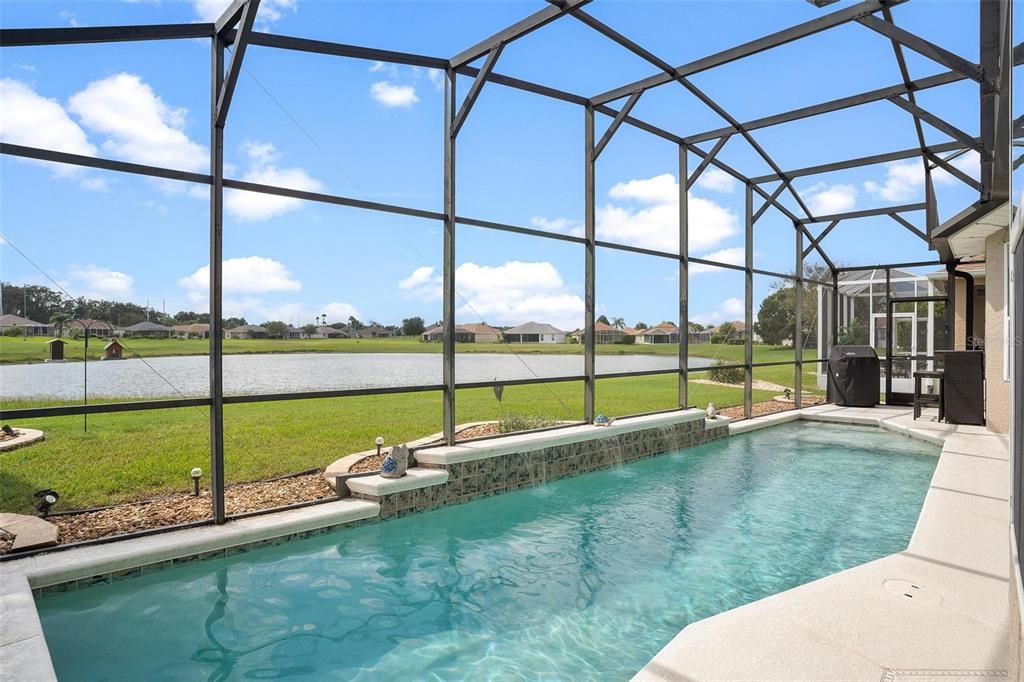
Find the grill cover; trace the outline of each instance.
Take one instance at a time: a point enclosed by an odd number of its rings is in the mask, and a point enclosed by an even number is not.
[[[869,346],[838,345],[832,348],[828,362],[828,398],[837,405],[846,406],[872,407],[879,404],[880,392],[879,384],[880,376],[880,365],[878,357],[873,348]]]

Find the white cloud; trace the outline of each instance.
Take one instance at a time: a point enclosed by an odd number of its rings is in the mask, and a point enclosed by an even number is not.
[[[692,316],[690,320],[705,325],[717,325],[727,321],[734,321],[741,318],[744,314],[744,300],[733,297],[724,300],[719,305],[717,309],[709,313],[704,313]]]
[[[325,186],[301,168],[280,168],[274,163],[278,156],[274,146],[267,142],[246,141],[242,146],[251,163],[249,170],[242,176],[242,180],[249,182],[314,192],[322,192]],[[237,190],[228,190],[225,197],[225,207],[232,216],[247,221],[255,221],[266,220],[300,208],[303,201],[294,198]]]
[[[433,300],[441,296],[441,277],[433,266],[421,266],[413,271],[408,277],[399,282],[399,289],[412,292],[415,296],[424,300]]]
[[[437,69],[426,69],[426,71],[428,78],[436,90],[441,91],[444,86],[444,72]]]
[[[414,86],[408,85],[400,85],[385,81],[379,81],[372,84],[370,89],[370,93],[374,100],[383,105],[390,108],[400,107],[407,108],[419,101]]]
[[[226,294],[241,295],[297,291],[301,289],[301,283],[293,278],[287,268],[281,263],[269,258],[257,256],[226,259],[223,263],[223,289]],[[209,265],[201,267],[191,274],[179,279],[178,284],[187,291],[194,301],[204,301],[208,298],[209,278]]]
[[[514,325],[532,321],[547,323],[566,330],[573,330],[582,324],[584,304],[581,297],[571,292],[555,266],[548,262],[532,262],[510,261],[498,266],[485,266],[470,262],[460,265],[456,271],[457,304],[456,317],[460,322],[477,322],[483,319],[489,323]],[[441,278],[434,267],[424,266],[417,269],[408,277],[399,282],[400,288],[423,300],[435,300],[441,296]]]
[[[671,252],[678,252],[678,226],[679,222],[678,185],[673,175],[667,173],[645,179],[636,179],[614,185],[609,191],[609,198],[633,202],[640,206],[623,206],[610,203],[597,209],[596,220],[597,235],[600,239]],[[739,222],[734,212],[715,202],[692,194],[688,196],[689,246],[697,250],[712,248],[737,233]]]
[[[857,198],[857,188],[851,184],[830,184],[819,182],[802,191],[801,195],[814,215],[826,215],[849,211],[855,207]]]
[[[720,250],[702,255],[700,258],[717,262],[735,265],[743,265],[745,262],[745,249],[742,247],[734,247]],[[713,272],[719,272],[723,269],[699,263],[689,263],[689,274],[692,275]]]
[[[707,190],[726,193],[732,192],[736,184],[735,178],[726,172],[718,168],[706,168],[699,177],[696,184],[700,187]]]
[[[77,295],[92,298],[115,300],[128,300],[132,294],[134,278],[127,274],[95,265],[73,265],[69,267],[70,287]]]
[[[535,216],[530,219],[529,224],[533,227],[547,231],[571,235],[580,237],[584,236],[584,226],[577,221],[566,218],[561,218],[549,219],[542,216]]]
[[[189,170],[201,170],[207,167],[208,155],[205,147],[191,140],[184,131],[188,110],[170,107],[136,74],[120,73],[91,83],[83,90],[73,95],[69,101],[69,110],[78,116],[85,126],[109,137],[102,144],[103,149],[113,157],[137,163]]]
[[[397,78],[399,75],[399,70],[397,65],[395,64],[379,61],[374,61],[369,68],[369,73],[383,73],[392,78]]]
[[[334,302],[318,307],[311,307],[301,302],[269,303],[258,297],[245,297],[237,299],[224,299],[224,317],[242,317],[251,323],[257,323],[278,320],[299,326],[313,322],[318,315],[327,314],[328,323],[347,322],[349,315],[362,319],[358,309],[351,304],[340,302]]]
[[[96,148],[88,141],[86,133],[67,114],[63,107],[55,100],[42,97],[26,84],[9,78],[0,79],[0,136],[5,142],[27,146],[31,146],[80,155],[96,156]],[[51,166],[57,176],[66,177],[74,174],[79,170],[70,166],[55,164],[46,164]]]
[[[281,19],[286,12],[296,13],[299,0],[262,0],[257,17],[257,24],[264,27]],[[230,0],[193,0],[193,5],[197,18],[205,22],[212,22],[218,19],[230,4]]]
[[[913,200],[922,197],[925,177],[923,165],[919,159],[885,163],[886,177],[881,183],[871,180],[863,182],[864,189],[875,197],[892,202]],[[980,172],[979,166],[980,158],[977,152],[972,151],[958,157],[949,163],[977,180]],[[947,185],[961,182],[943,169],[937,169],[931,174],[935,183]]]
[[[350,316],[359,319],[363,318],[358,309],[349,303],[337,302],[332,302],[320,308],[321,313],[326,314],[329,323],[338,322],[347,322]]]

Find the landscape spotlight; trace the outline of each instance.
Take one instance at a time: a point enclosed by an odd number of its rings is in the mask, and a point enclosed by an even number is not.
[[[199,496],[200,488],[199,490],[200,481],[202,474],[202,469],[198,467],[191,468],[190,474],[193,481],[194,487],[194,496]]]
[[[59,500],[60,496],[55,490],[49,489],[45,489],[34,493],[33,497],[37,499],[35,506],[36,510],[43,516],[47,516],[50,510]]]

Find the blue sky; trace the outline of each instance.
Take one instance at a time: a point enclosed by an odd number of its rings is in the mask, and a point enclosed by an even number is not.
[[[248,52],[224,139],[227,176],[441,211],[443,91],[439,71],[252,47]],[[440,318],[441,223],[280,198],[228,193],[225,224],[225,312],[259,322],[275,318],[301,324],[322,313],[337,322],[352,314],[390,324],[416,314],[430,322]],[[130,300],[173,311],[206,307],[208,192],[206,187],[1,158],[0,231],[73,294]],[[0,55],[0,139],[12,142],[200,172],[208,171],[209,42],[196,40],[5,49]],[[576,106],[488,83],[458,138],[458,215],[578,234],[583,218],[583,111]],[[860,25],[849,25],[693,77],[693,81],[741,121],[901,82],[889,42]],[[533,319],[572,329],[582,323],[583,249],[576,245],[460,226],[457,249],[460,322],[519,323]],[[447,57],[542,6],[542,2],[330,2],[311,0],[264,0],[256,27],[280,33]],[[676,65],[837,9],[848,1],[820,11],[806,2],[621,2],[597,0],[587,10]],[[677,151],[673,144],[624,125],[599,159],[597,173],[599,238],[674,252]],[[496,71],[588,96],[655,73],[653,68],[573,19],[565,18],[508,46]],[[890,103],[882,102],[755,132],[754,137],[786,169],[917,146],[910,116]],[[670,260],[599,249],[597,303],[599,313],[652,324],[677,314],[677,265]],[[207,21],[227,2],[3,2],[3,27]],[[796,186],[815,212],[826,213],[923,200],[919,160],[797,179]],[[708,171],[691,191],[691,255],[734,263],[742,258],[743,187],[719,171]],[[823,242],[835,261],[851,265],[934,258],[922,242],[887,218],[844,223]],[[976,62],[978,27],[976,3],[915,1],[893,9],[897,23]],[[683,136],[723,126],[723,120],[680,87],[670,84],[645,93],[634,114]],[[691,274],[691,318],[708,324],[736,318],[744,287],[740,273],[711,269]],[[781,213],[770,209],[756,226],[755,266],[784,273],[793,271],[794,229]],[[919,93],[918,104],[971,133],[977,133],[977,86],[958,83]],[[770,171],[738,135],[721,150],[720,158],[751,177]],[[948,176],[938,178],[940,214],[948,218],[976,198],[974,191]],[[44,277],[9,248],[0,247],[3,280],[44,283]],[[944,71],[943,67],[908,52],[908,65],[914,79]],[[976,176],[976,159],[965,155],[956,164]],[[769,291],[770,279],[757,278],[757,301]],[[949,140],[937,130],[925,129],[932,144]],[[924,214],[907,214],[921,228]],[[460,98],[471,81],[460,77]],[[598,116],[598,136],[609,121]]]

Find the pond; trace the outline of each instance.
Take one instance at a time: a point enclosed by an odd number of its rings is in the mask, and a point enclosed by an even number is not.
[[[433,353],[290,353],[268,354],[224,355],[224,394],[231,395],[313,391],[438,384],[442,383],[442,357]],[[209,362],[207,356],[180,356],[110,361],[89,361],[88,366],[88,393],[91,398],[110,397],[133,399],[207,396],[209,388]],[[456,365],[456,382],[524,379],[582,375],[584,368],[582,355],[568,355],[467,353],[458,355]],[[83,362],[0,365],[0,398],[5,399],[56,398],[75,401],[82,399],[85,369]],[[674,356],[633,355],[598,355],[595,363],[598,374],[675,368],[677,360]],[[706,358],[690,357],[690,367],[708,366],[712,361]]]

